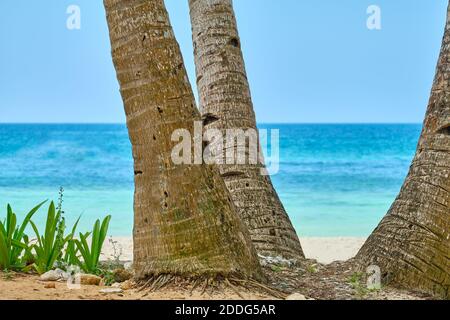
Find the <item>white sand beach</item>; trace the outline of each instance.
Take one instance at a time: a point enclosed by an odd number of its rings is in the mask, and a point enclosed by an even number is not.
[[[305,254],[308,259],[314,259],[323,264],[328,264],[337,261],[344,261],[354,257],[365,241],[365,238],[351,237],[306,237],[300,239]],[[111,239],[117,242],[116,249],[119,254],[121,249],[120,260],[127,261],[132,261],[133,257],[133,244],[132,237],[115,237]],[[110,239],[107,239],[104,246],[102,259],[106,260],[114,257],[114,249]]]

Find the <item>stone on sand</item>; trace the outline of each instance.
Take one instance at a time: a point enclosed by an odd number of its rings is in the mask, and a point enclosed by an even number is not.
[[[68,279],[68,275],[63,270],[59,269],[54,269],[56,270],[51,270],[41,275],[40,278],[41,281],[49,282],[54,281],[66,280]]]
[[[295,293],[290,295],[285,299],[288,300],[292,300],[301,301],[308,300],[305,296],[299,293]]]
[[[88,285],[99,286],[102,279],[102,278],[99,277],[94,275],[86,274],[81,274],[80,277],[80,283],[83,285]]]
[[[128,280],[126,281],[122,283],[121,282],[120,288],[124,290],[129,290],[133,288],[133,284],[131,280]]]
[[[106,289],[101,289],[99,292],[102,294],[118,294],[123,293],[123,290],[120,288],[104,288]]]
[[[124,269],[117,269],[113,271],[113,275],[115,282],[121,283],[131,279],[133,277],[132,273]]]

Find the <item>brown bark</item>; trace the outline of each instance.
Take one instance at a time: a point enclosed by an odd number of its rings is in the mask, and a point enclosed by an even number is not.
[[[257,130],[255,116],[240,43],[234,11],[230,0],[189,0],[193,36],[194,50],[200,106],[206,129],[220,129],[224,134],[227,129],[239,128],[245,130],[252,129]],[[259,254],[267,256],[282,256],[289,259],[298,259],[304,257],[298,237],[286,212],[272,184],[270,177],[261,175],[259,170],[264,166],[251,164],[241,165],[224,165],[219,165],[220,171],[240,215],[248,227],[255,247]],[[222,152],[226,153],[226,147],[224,143]]]
[[[204,165],[174,165],[170,155],[174,144],[171,140],[172,133],[179,128],[187,129],[193,134],[194,121],[202,119],[197,109],[178,44],[175,38],[163,0],[104,0],[110,34],[113,60],[116,70],[126,114],[129,134],[133,149],[135,173],[134,228],[134,255],[136,272],[139,278],[165,274],[185,276],[216,275],[250,277],[259,278],[261,273],[257,257],[245,227],[237,215],[225,186],[216,168]]]
[[[386,283],[393,282],[397,284],[448,298],[450,283],[450,7],[449,7],[443,43],[426,115],[423,129],[416,154],[411,166],[410,171],[397,198],[387,214],[362,248],[357,257],[360,266],[377,265],[381,268],[382,280]]]

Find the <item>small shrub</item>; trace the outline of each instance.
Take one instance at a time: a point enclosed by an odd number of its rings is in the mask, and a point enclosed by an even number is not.
[[[115,240],[110,236],[108,240],[110,246],[112,250],[111,254],[105,262],[101,263],[101,268],[103,269],[112,270],[119,269],[123,268],[123,264],[121,262],[121,258],[123,254],[123,249],[119,242]]]
[[[100,220],[97,220],[93,228],[93,231],[85,234],[79,233],[79,239],[75,239],[75,243],[83,259],[82,263],[76,256],[77,263],[83,271],[94,274],[99,272],[98,267],[99,260],[103,245],[106,238],[111,216],[107,216],[100,225]],[[90,235],[91,237],[91,246],[89,247],[87,240]]]
[[[317,273],[317,270],[316,265],[308,265],[307,267],[307,271],[310,273],[315,274],[313,273]]]
[[[9,204],[7,207],[7,213],[6,220],[2,222],[0,220],[0,269],[11,270],[17,270],[25,267],[24,259],[22,259],[22,253],[28,248],[27,244],[28,238],[25,234],[25,229],[31,221],[32,216],[34,215],[45,202],[42,202],[28,213],[19,227],[17,224],[17,217]],[[26,242],[23,242],[25,238]]]
[[[283,270],[280,266],[274,265],[273,266],[272,264],[271,269],[273,272],[277,272],[278,273],[283,271]]]
[[[62,259],[63,255],[63,250],[66,244],[73,238],[79,219],[78,220],[73,228],[72,233],[65,237],[64,235],[65,227],[64,222],[61,222],[61,210],[56,211],[55,204],[52,201],[48,210],[45,232],[42,236],[37,227],[33,221],[30,221],[37,238],[37,243],[32,245],[31,248],[35,253],[35,261],[32,266],[36,271],[37,273],[42,274],[54,268],[56,262]]]
[[[359,298],[361,299],[365,298],[368,294],[373,293],[379,291],[378,289],[370,289],[363,283],[364,279],[364,274],[359,272],[356,272],[350,277],[349,282],[352,287],[355,291],[355,295]]]
[[[33,269],[38,273],[42,274],[57,267],[65,269],[70,266],[79,266],[85,273],[101,274],[106,278],[111,278],[109,270],[103,271],[99,269],[99,259],[109,226],[111,216],[107,216],[101,223],[97,220],[91,232],[79,234],[79,239],[74,238],[77,227],[81,217],[77,220],[69,234],[65,236],[66,225],[62,206],[64,189],[60,188],[57,208],[52,201],[48,210],[44,234],[40,233],[38,227],[32,220],[33,216],[46,201],[41,203],[29,212],[19,227],[17,223],[17,218],[9,204],[7,208],[7,215],[5,221],[0,221],[0,270],[8,270],[29,271]],[[36,236],[36,240],[30,241],[29,237],[24,233],[26,228],[30,224]],[[118,252],[114,242],[114,263],[118,263],[122,251]],[[87,240],[91,236],[91,246],[88,245]]]

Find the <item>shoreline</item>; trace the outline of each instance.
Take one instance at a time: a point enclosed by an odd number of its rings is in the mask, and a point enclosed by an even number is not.
[[[329,264],[335,261],[345,261],[354,257],[362,246],[367,238],[363,237],[301,237],[300,241],[304,251],[306,258],[316,260],[322,264]],[[131,236],[114,236],[106,239],[104,245],[101,258],[105,260],[114,259],[114,247],[110,240],[116,242],[116,255],[120,253],[120,260],[127,261],[133,261],[133,241]]]

